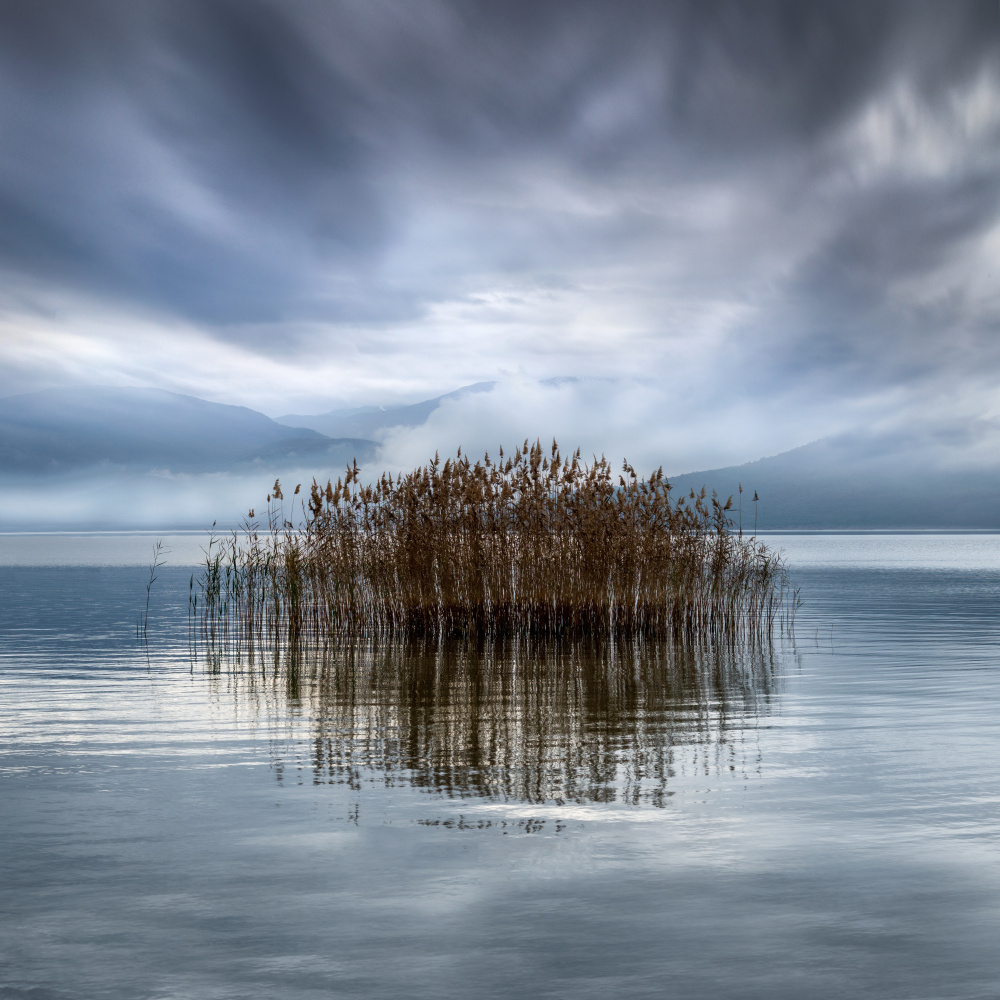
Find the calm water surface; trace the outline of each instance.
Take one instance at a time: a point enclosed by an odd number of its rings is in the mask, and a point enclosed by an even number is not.
[[[1000,995],[1000,661],[1000,535],[771,535],[785,552],[804,600],[794,636],[767,653],[698,647],[545,648],[369,647],[338,649],[327,664],[303,664],[292,683],[261,670],[213,674],[189,659],[186,611],[189,579],[203,536],[170,537],[170,562],[152,589],[148,654],[134,642],[154,536],[21,536],[0,536],[0,996],[13,998],[585,997],[797,998],[806,997],[995,998]]]

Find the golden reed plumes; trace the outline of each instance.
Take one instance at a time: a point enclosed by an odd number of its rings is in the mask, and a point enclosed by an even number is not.
[[[472,462],[460,453],[442,463],[439,457],[410,473],[361,485],[356,461],[336,483],[316,483],[286,517],[280,483],[276,481],[268,498],[268,525],[262,528],[251,518],[225,541],[213,541],[192,607],[200,635],[212,649],[240,650],[315,642],[350,634],[595,636],[633,636],[709,630],[770,635],[777,616],[794,608],[781,559],[757,540],[732,532],[731,503],[703,491],[674,499],[662,468],[643,480],[626,461],[617,480],[604,457],[585,465],[578,452],[564,460],[554,440],[549,455],[527,441],[510,456]]]

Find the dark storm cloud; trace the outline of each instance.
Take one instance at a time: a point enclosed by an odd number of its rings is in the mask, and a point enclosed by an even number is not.
[[[494,152],[530,143],[555,149],[585,166],[591,154],[600,162],[627,162],[637,154],[633,142],[645,143],[682,157],[721,157],[727,172],[742,168],[733,156],[784,153],[823,134],[897,73],[910,74],[929,99],[976,71],[984,57],[996,58],[997,12],[995,4],[765,2],[591,3],[533,3],[422,5],[448,11],[440,34],[388,32],[394,43],[378,64],[384,74],[375,86],[396,90],[396,99],[460,153],[478,147]],[[650,86],[634,95],[642,107],[619,107],[605,128],[580,129],[581,110],[649,64],[655,72]],[[609,133],[630,140],[629,144],[606,143]]]
[[[271,319],[310,303],[316,262],[353,268],[376,253],[386,234],[382,211],[367,179],[367,154],[353,134],[358,100],[295,27],[273,9],[253,3],[202,2],[193,4],[4,5],[5,149],[0,168],[0,250],[8,268],[53,282],[65,281],[96,291],[219,322]]]
[[[830,239],[805,258],[782,288],[781,301],[745,329],[745,339],[758,351],[766,345],[782,351],[781,368],[787,376],[804,378],[819,372],[830,382],[845,384],[852,395],[870,392],[887,379],[903,382],[934,371],[961,375],[974,366],[1000,362],[995,313],[979,313],[963,299],[962,290],[954,287],[923,301],[896,302],[891,292],[901,281],[919,285],[923,276],[934,274],[997,222],[1000,212],[1000,186],[995,177],[973,173],[943,181],[917,183],[902,181],[851,200]]]
[[[942,331],[971,321],[961,294],[907,307],[887,294],[898,283],[939,271],[959,248],[997,224],[1000,187],[996,132],[943,136],[958,145],[950,164],[913,177],[892,158],[875,181],[853,181],[868,154],[842,139],[865,107],[904,91],[919,121],[953,120],[955,97],[986,72],[997,101],[999,13],[995,2],[723,2],[275,2],[219,0],[71,4],[10,0],[0,8],[0,259],[6,272],[46,287],[80,289],[118,303],[147,305],[211,325],[217,336],[248,336],[246,324],[308,319],[389,323],[418,318],[432,303],[463,298],[476,273],[533,274],[574,287],[579,269],[635,265],[655,285],[650,259],[690,238],[689,287],[730,298],[769,253],[787,257],[766,308],[745,329],[792,373],[820,368],[898,375],[903,351],[911,368],[937,363]],[[682,202],[691,184],[728,188],[742,205],[717,233],[701,237],[635,204]],[[610,207],[593,217],[527,199],[526,185],[551,173],[554,183],[608,195]]]

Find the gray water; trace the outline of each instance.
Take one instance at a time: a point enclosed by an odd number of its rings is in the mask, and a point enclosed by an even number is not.
[[[336,650],[329,664],[305,666],[294,684],[258,669],[213,674],[189,657],[186,610],[190,572],[203,538],[178,535],[151,594],[148,652],[135,641],[152,536],[0,536],[0,996],[13,998],[500,997],[1000,997],[1000,733],[1000,535],[771,536],[786,554],[803,598],[795,635],[766,652],[701,646],[582,649],[353,648]]]

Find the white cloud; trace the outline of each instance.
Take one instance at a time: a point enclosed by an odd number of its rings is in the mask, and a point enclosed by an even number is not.
[[[920,93],[913,79],[900,78],[887,90],[874,94],[835,140],[841,146],[855,182],[868,185],[890,178],[942,178],[975,165],[975,160],[983,156],[997,160],[996,140],[1000,131],[1000,82],[995,73],[985,67],[970,80],[955,84],[939,102],[931,103]]]
[[[405,471],[423,463],[438,450],[444,455],[454,454],[459,445],[473,459],[488,451],[494,457],[501,445],[509,452],[528,438],[532,442],[539,437],[547,449],[555,437],[565,455],[580,446],[584,458],[603,454],[617,465],[624,457],[646,474],[662,466],[669,475],[748,461],[805,443],[838,428],[833,412],[822,407],[804,411],[794,423],[787,420],[788,409],[797,402],[786,395],[764,404],[737,399],[704,406],[704,388],[683,380],[593,379],[549,385],[529,380],[503,380],[491,392],[469,394],[445,401],[422,427],[391,429],[371,470]]]

